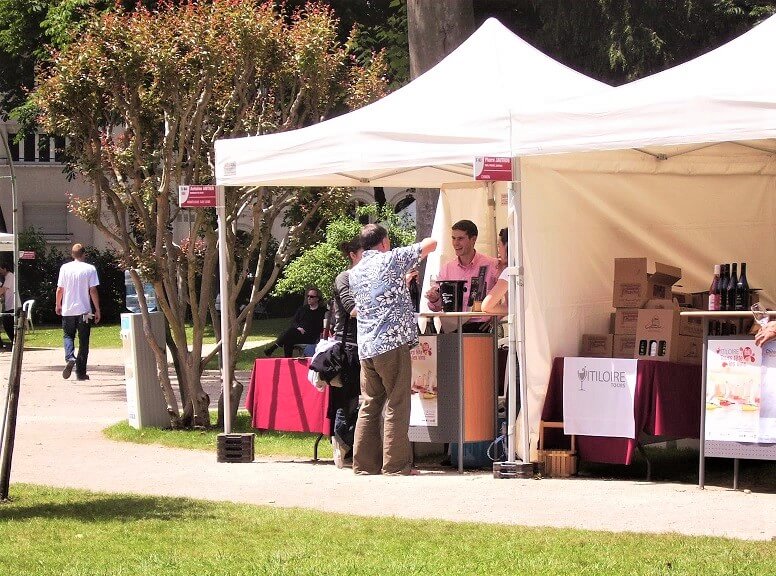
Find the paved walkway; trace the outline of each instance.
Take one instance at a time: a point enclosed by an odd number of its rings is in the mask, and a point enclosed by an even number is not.
[[[112,442],[104,438],[100,430],[126,417],[121,352],[117,350],[94,350],[90,357],[90,382],[61,379],[61,350],[25,350],[16,446],[11,481],[100,491],[188,497],[285,507],[302,507],[342,513],[484,522],[534,526],[570,527],[611,531],[664,532],[768,540],[776,536],[776,494],[735,492],[723,487],[710,487],[702,491],[694,485],[587,479],[497,480],[484,471],[459,475],[452,471],[428,471],[414,477],[358,477],[327,462],[259,460],[250,464],[218,464],[214,453]],[[207,381],[214,404],[218,399],[216,378],[210,376]],[[8,374],[9,353],[0,354],[0,374]]]

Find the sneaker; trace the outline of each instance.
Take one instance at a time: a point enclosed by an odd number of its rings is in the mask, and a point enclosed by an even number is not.
[[[62,377],[67,380],[70,376],[75,365],[75,359],[72,359],[67,361],[66,365],[62,372]]]
[[[77,376],[76,380],[77,379],[79,381],[83,381],[90,380],[90,377],[87,375],[83,375],[81,376]]]
[[[274,346],[269,346],[264,350],[264,355],[267,357],[271,357],[274,352],[276,347]]]
[[[343,468],[344,466],[345,455],[347,454],[351,447],[339,440],[336,436],[332,436],[331,440],[333,449],[333,456],[335,464],[337,468]]]

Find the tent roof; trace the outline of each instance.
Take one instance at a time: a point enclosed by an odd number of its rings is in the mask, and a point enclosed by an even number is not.
[[[514,156],[512,115],[521,110],[540,106],[547,102],[597,92],[610,88],[555,61],[526,43],[494,19],[489,19],[467,40],[439,64],[406,86],[370,105],[345,115],[299,130],[255,137],[216,141],[216,178],[219,185],[419,186],[437,187],[444,182],[469,180],[474,156]]]
[[[776,75],[771,72],[776,51],[776,15],[734,40],[689,62],[609,91],[604,99],[584,96],[550,104],[544,110],[515,114],[513,149],[519,155],[674,146],[689,147],[706,143],[759,141],[776,138]],[[752,145],[767,151],[776,151],[776,146],[772,141]]]

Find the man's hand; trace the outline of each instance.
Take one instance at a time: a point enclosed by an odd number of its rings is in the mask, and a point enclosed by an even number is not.
[[[437,302],[440,298],[440,293],[438,285],[432,285],[425,294],[425,297],[431,302]]]
[[[97,324],[100,322],[101,316],[100,310],[96,310],[94,314],[94,323]]]
[[[55,307],[55,313],[60,316],[61,316],[62,312],[62,308],[61,304],[57,304]]]
[[[417,269],[413,269],[406,273],[405,276],[405,283],[408,288],[413,278],[417,279],[418,275],[418,271]]]
[[[776,321],[771,321],[759,330],[755,337],[755,344],[760,347],[764,344],[776,338]]]

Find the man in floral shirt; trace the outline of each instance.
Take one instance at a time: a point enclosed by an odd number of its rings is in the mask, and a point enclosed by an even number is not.
[[[356,303],[359,353],[361,364],[361,391],[363,398],[357,421],[353,451],[353,471],[358,474],[382,474],[408,475],[412,473],[412,455],[408,435],[410,411],[411,385],[410,349],[417,344],[418,340],[413,308],[404,275],[436,248],[437,242],[429,238],[410,246],[391,250],[387,230],[380,225],[370,224],[363,227],[360,238],[364,251],[361,261],[350,271],[350,289]],[[381,414],[386,403],[382,446],[380,440]]]

